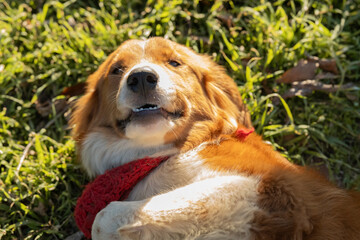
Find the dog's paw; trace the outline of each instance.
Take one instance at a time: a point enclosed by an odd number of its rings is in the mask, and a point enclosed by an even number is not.
[[[136,235],[131,234],[126,231],[121,229],[126,229],[126,226],[132,226],[136,220],[135,218],[135,214],[139,208],[139,202],[112,202],[97,214],[92,227],[92,239],[96,240],[99,239],[111,239],[115,240],[120,239],[136,239]]]

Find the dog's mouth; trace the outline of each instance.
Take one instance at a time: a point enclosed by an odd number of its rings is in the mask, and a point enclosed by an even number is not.
[[[155,111],[159,111],[161,108],[157,105],[150,104],[146,104],[142,106],[137,108],[133,108],[132,110],[133,114],[149,114],[149,113],[151,114],[155,112]]]
[[[175,120],[180,118],[184,115],[182,111],[175,111],[171,112],[160,106],[155,104],[150,104],[148,103],[135,108],[132,108],[128,117],[124,119],[119,120],[118,119],[116,123],[117,127],[121,130],[124,130],[126,127],[130,122],[134,122],[138,124],[149,125],[161,119],[171,120]]]

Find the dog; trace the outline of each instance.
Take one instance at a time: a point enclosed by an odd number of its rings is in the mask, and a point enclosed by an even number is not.
[[[184,46],[162,38],[155,37],[147,40],[127,40],[110,55],[97,71],[88,78],[86,92],[78,101],[72,117],[73,133],[82,165],[90,177],[95,177],[110,169],[147,156],[154,157],[164,156],[169,157],[134,187],[126,200],[112,202],[97,214],[92,227],[92,239],[264,239],[351,240],[360,239],[360,193],[339,189],[313,170],[295,165],[286,160],[259,136],[249,131],[252,127],[248,110],[242,101],[235,83],[226,73],[224,69],[206,56],[198,54]]]

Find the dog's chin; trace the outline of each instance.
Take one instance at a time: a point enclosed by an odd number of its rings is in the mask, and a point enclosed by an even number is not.
[[[117,128],[128,138],[147,146],[153,146],[157,145],[164,144],[165,139],[165,135],[176,125],[176,121],[182,117],[182,112],[174,112],[172,113],[167,111],[162,108],[156,108],[158,109],[153,109],[138,111],[131,111],[129,115],[126,119],[117,121]]]

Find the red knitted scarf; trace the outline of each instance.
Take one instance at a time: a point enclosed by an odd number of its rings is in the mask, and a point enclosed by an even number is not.
[[[145,158],[136,160],[110,170],[99,176],[92,182],[86,186],[81,196],[77,201],[74,214],[77,225],[87,238],[91,238],[91,228],[97,213],[107,206],[111,202],[125,200],[135,185],[140,181],[162,162],[168,159],[168,157],[149,158]]]
[[[146,176],[162,162],[168,159],[170,157],[165,157],[151,158],[147,157],[145,158],[136,160],[107,171],[103,174],[98,176],[95,180],[86,186],[81,196],[77,201],[74,214],[77,225],[87,238],[91,238],[91,231],[92,225],[97,213],[107,206],[111,201],[121,201],[126,199],[134,186]],[[253,127],[252,129],[238,129],[235,133],[235,137],[242,141],[246,139],[246,137],[254,131]]]

